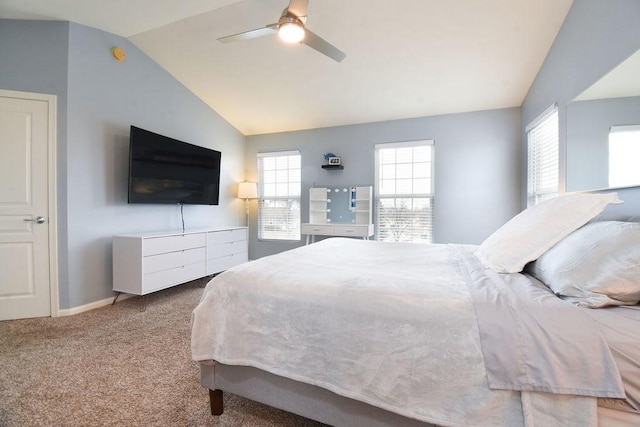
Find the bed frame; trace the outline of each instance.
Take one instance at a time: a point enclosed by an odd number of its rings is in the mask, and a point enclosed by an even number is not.
[[[212,415],[221,415],[223,411],[222,390],[234,394],[323,423],[335,426],[372,427],[395,427],[400,425],[408,427],[436,427],[431,424],[418,421],[339,395],[320,387],[288,379],[256,368],[216,363],[212,365],[201,364],[201,384],[209,390]]]
[[[395,427],[400,425],[408,427],[436,427],[431,424],[414,420],[356,400],[341,396],[323,388],[282,377],[253,367],[226,365],[215,362],[211,364],[200,364],[202,386],[209,389],[210,402],[212,415],[221,415],[223,411],[223,391],[241,396],[257,402],[333,426],[374,427]],[[637,414],[598,407],[598,425],[609,427],[634,427],[640,425],[640,414]]]

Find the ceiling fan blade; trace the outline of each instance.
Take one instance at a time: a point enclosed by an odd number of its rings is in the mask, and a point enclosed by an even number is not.
[[[308,2],[310,0],[290,0],[288,8],[287,7],[288,12],[300,18],[307,16]]]
[[[251,39],[273,34],[277,32],[278,24],[271,24],[264,27],[235,34],[219,38],[217,40],[224,43],[233,42],[243,40]]]
[[[303,43],[321,53],[333,59],[338,62],[341,62],[346,56],[346,54],[317,35],[309,30],[305,28],[305,36],[301,43]]]

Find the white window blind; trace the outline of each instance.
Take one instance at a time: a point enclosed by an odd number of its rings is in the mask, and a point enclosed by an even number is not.
[[[376,240],[385,241],[418,242],[432,243],[433,205],[434,196],[433,187],[433,140],[396,143],[380,144],[375,145],[376,171],[376,185],[375,189],[376,199]]]
[[[529,125],[526,129],[528,148],[527,204],[529,207],[558,195],[559,132],[558,127],[558,111],[555,104],[546,111]]]
[[[258,153],[259,195],[258,224],[258,238],[264,240],[300,240],[300,206],[301,184],[301,158],[300,151],[294,151],[263,153]]]

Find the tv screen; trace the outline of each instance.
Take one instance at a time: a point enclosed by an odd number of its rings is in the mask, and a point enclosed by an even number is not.
[[[190,144],[136,127],[131,125],[128,203],[219,205],[219,191],[221,152]]]

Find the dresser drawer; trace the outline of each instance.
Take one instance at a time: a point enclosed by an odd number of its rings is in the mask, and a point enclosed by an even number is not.
[[[171,269],[156,272],[144,275],[143,295],[144,294],[155,291],[202,277],[206,275],[206,265],[203,261],[199,263],[191,264]]]
[[[369,234],[369,229],[368,225],[334,225],[334,236],[342,236],[349,237],[347,236],[367,237]]]
[[[204,247],[200,248],[179,251],[166,253],[144,257],[143,262],[143,273],[146,274],[170,269],[200,262],[204,262],[206,257],[206,251]]]
[[[245,239],[241,241],[237,241],[219,244],[212,245],[208,247],[208,252],[207,259],[213,259],[229,255],[243,253],[247,253],[247,243]]]
[[[233,254],[212,259],[207,260],[207,275],[218,273],[240,264],[244,263],[248,261],[246,250],[245,252],[241,253]]]
[[[301,229],[301,234],[318,235],[333,235],[334,227],[333,225],[306,224],[302,224]]]
[[[233,230],[228,230],[212,232],[207,233],[207,246],[222,244],[237,241],[247,241],[247,234],[246,229],[235,229]]]
[[[196,234],[190,234],[170,236],[149,238],[144,240],[143,256],[147,256],[176,251],[201,247],[205,247],[206,243],[206,237],[205,233],[198,233]]]

